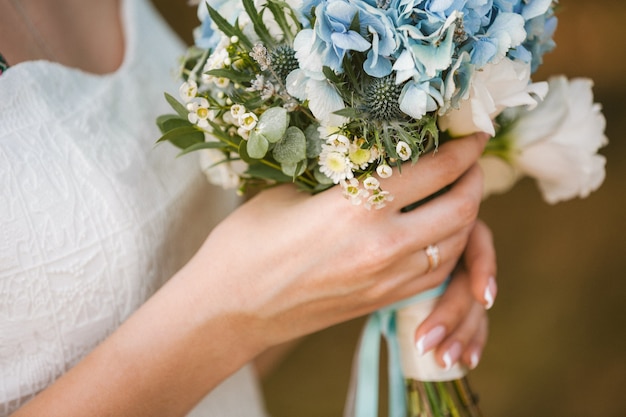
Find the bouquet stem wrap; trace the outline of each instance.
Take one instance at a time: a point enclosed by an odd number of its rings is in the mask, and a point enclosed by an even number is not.
[[[379,381],[379,362],[382,339],[387,343],[388,363],[389,417],[403,417],[416,415],[441,415],[438,410],[430,414],[416,414],[416,408],[423,408],[429,410],[433,407],[433,397],[454,405],[451,397],[470,396],[466,381],[459,381],[466,374],[466,368],[456,364],[448,370],[442,369],[436,362],[432,352],[420,357],[417,353],[414,343],[414,332],[418,325],[428,316],[437,300],[446,289],[448,281],[439,286],[372,313],[366,322],[355,359],[349,396],[343,417],[378,417]],[[425,385],[423,389],[419,387],[420,381],[435,381],[431,384],[439,384],[432,393],[428,393],[432,385]],[[454,381],[457,386],[451,388],[444,386],[441,381]],[[461,403],[472,402],[462,398]],[[411,398],[417,395],[425,398]]]

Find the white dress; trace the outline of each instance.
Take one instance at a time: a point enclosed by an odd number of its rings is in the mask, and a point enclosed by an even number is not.
[[[171,74],[184,47],[146,0],[125,0],[123,10],[126,44],[125,59],[120,69],[103,77],[42,60],[18,64],[0,76],[0,416],[7,416],[54,381],[109,335],[193,254],[213,226],[237,204],[233,193],[210,188],[201,174],[195,156],[175,159],[176,151],[169,143],[154,147],[158,133],[154,122],[156,115],[170,111],[163,97],[163,90],[176,91],[177,82]],[[245,367],[208,395],[190,416],[265,416],[260,390],[249,365]]]

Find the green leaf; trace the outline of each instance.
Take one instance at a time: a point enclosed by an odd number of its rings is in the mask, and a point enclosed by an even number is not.
[[[177,156],[182,156],[191,152],[203,149],[221,149],[223,150],[227,148],[227,145],[221,142],[203,142],[199,143],[196,143],[183,149]]]
[[[304,133],[299,128],[292,126],[287,129],[283,138],[275,144],[272,153],[273,156],[276,161],[282,164],[296,164],[306,158],[306,139]]]
[[[248,154],[247,149],[247,141],[243,140],[239,143],[238,153],[241,160],[248,164],[255,163],[256,161],[251,158]]]
[[[292,177],[284,174],[280,171],[276,169],[261,163],[256,163],[249,166],[246,172],[249,175],[254,178],[266,179],[284,183],[288,182],[292,182]]]
[[[207,7],[210,17],[215,24],[221,32],[225,35],[229,37],[236,36],[239,38],[239,42],[243,45],[248,49],[252,49],[253,45],[251,41],[247,37],[241,30],[238,26],[238,21],[232,26],[227,20],[223,18],[219,12],[213,8],[207,3]]]
[[[355,108],[351,107],[346,107],[348,108],[341,109],[334,112],[332,113],[351,119],[356,119],[362,116],[362,112]]]
[[[173,129],[164,134],[157,142],[169,141],[176,146],[182,149],[184,149],[194,144],[204,142],[204,133],[194,126],[186,126]]]
[[[220,69],[212,69],[204,73],[210,75],[217,77],[221,77],[226,78],[233,82],[242,83],[248,83],[253,79],[250,75],[240,71],[229,69],[224,68]]]
[[[322,140],[319,133],[317,124],[311,124],[305,129],[304,133],[306,138],[306,158],[314,158],[318,156],[321,152],[322,144]]]
[[[176,128],[187,126],[193,126],[187,119],[182,119],[177,115],[169,114],[165,114],[167,115],[162,115],[157,118],[156,122],[162,134],[164,134],[167,132]]]
[[[252,131],[248,139],[247,144],[247,152],[250,157],[255,159],[259,159],[263,158],[266,154],[269,147],[269,143],[267,139],[263,136],[255,131]]]
[[[285,41],[289,44],[293,44],[294,34],[286,16],[285,11],[286,10],[293,12],[291,8],[286,2],[282,2],[275,0],[269,0],[266,5],[274,17],[275,22],[278,24],[282,32],[285,36]],[[296,27],[296,31],[300,29],[299,27]],[[298,22],[296,19],[294,22]]]
[[[180,117],[184,119],[187,119],[189,113],[185,106],[172,96],[168,93],[164,93],[167,101]]]
[[[295,181],[298,176],[302,175],[305,171],[306,165],[301,161],[297,163],[285,163],[281,164],[281,168],[283,173],[291,178],[292,181]]]
[[[257,11],[253,0],[243,0],[242,2],[245,10],[248,15],[249,16],[255,32],[259,37],[262,42],[267,46],[273,46],[275,42],[268,29],[263,21],[262,16]]]
[[[287,110],[281,107],[271,107],[262,114],[261,115],[254,130],[257,134],[263,136],[269,143],[275,143],[282,139],[288,126],[289,118]]]

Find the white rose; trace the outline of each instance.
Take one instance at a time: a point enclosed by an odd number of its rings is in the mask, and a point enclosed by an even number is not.
[[[439,126],[441,130],[448,131],[454,136],[463,136],[480,131],[495,135],[493,121],[505,108],[526,105],[531,107],[537,105],[537,97],[543,97],[547,90],[546,82],[529,84],[531,71],[529,64],[505,58],[495,64],[488,64],[480,70],[475,71],[472,77],[469,97],[461,102],[459,109],[451,109],[445,114],[439,118]]]

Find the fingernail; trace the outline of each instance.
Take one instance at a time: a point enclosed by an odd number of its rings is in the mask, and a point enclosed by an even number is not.
[[[495,301],[495,297],[497,293],[497,285],[494,277],[490,277],[484,292],[484,299],[486,303],[485,307],[487,310],[491,308]]]
[[[470,369],[474,369],[478,366],[480,359],[481,354],[479,349],[476,349],[471,353],[470,358],[470,363],[469,365]]]
[[[443,360],[445,364],[445,370],[449,370],[458,360],[461,354],[462,348],[460,342],[456,342],[443,354]]]
[[[416,343],[416,348],[420,356],[424,355],[428,351],[442,341],[445,335],[446,331],[444,325],[440,325],[435,327],[428,332],[424,335],[419,338]]]

